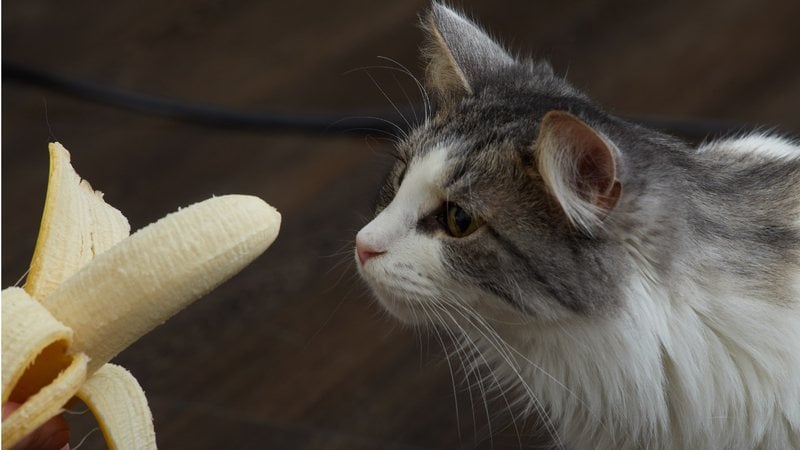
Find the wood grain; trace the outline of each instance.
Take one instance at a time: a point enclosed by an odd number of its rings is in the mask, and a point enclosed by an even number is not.
[[[44,197],[47,169],[46,143],[56,138],[71,150],[75,167],[139,228],[182,205],[224,193],[250,193],[266,199],[284,213],[284,226],[276,244],[245,271],[125,351],[116,361],[133,371],[151,400],[160,447],[167,449],[362,449],[542,448],[547,445],[538,424],[511,424],[501,399],[490,405],[490,421],[482,401],[457,378],[455,391],[438,339],[395,325],[373,302],[354,273],[351,248],[355,232],[368,220],[380,181],[391,163],[383,141],[336,135],[260,134],[198,127],[93,104],[49,92],[3,82],[2,286],[11,285],[21,276],[30,261]],[[346,0],[338,2],[228,1],[63,2],[30,0],[3,4],[3,60],[31,64],[68,75],[148,93],[212,103],[253,111],[364,112],[390,110],[390,105],[361,68],[388,64],[379,55],[390,57],[421,75],[417,52],[422,36],[416,18],[427,2]],[[800,132],[800,40],[795,24],[800,14],[800,2],[724,0],[649,3],[628,0],[541,2],[483,0],[460,4],[518,52],[551,59],[558,70],[619,114],[715,118]],[[412,82],[380,68],[369,71],[397,104],[420,99]],[[93,425],[87,415],[73,417],[73,446]],[[98,433],[92,434],[82,449],[104,448]]]

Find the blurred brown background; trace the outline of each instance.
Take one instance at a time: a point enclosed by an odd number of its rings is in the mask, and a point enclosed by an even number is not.
[[[381,179],[391,162],[383,140],[331,133],[308,136],[200,127],[105,106],[4,80],[2,92],[2,285],[11,285],[25,272],[31,256],[43,204],[48,166],[46,143],[56,138],[71,151],[75,169],[126,214],[135,230],[181,206],[223,193],[250,193],[264,198],[283,212],[284,224],[276,244],[241,274],[132,346],[116,360],[137,376],[151,403],[161,449],[381,449],[542,448],[532,424],[507,427],[500,402],[490,422],[477,395],[471,397],[457,373],[457,396],[437,339],[399,327],[376,307],[355,275],[351,252],[355,232],[367,221]],[[182,1],[146,0],[131,2],[27,0],[3,3],[3,60],[32,65],[73,77],[147,93],[222,105],[240,110],[360,114],[391,109],[364,71],[352,69],[387,64],[378,55],[389,56],[421,75],[416,50],[423,36],[416,23],[427,1]],[[616,112],[625,115],[711,118],[769,127],[788,132],[800,132],[800,35],[797,31],[800,2],[719,0],[650,3],[630,0],[584,1],[483,1],[457,2],[517,51],[551,59],[558,71]],[[398,105],[420,99],[411,81],[387,70],[371,69],[372,75]],[[88,414],[74,418],[73,446],[94,426]],[[81,449],[104,448],[99,433],[93,433]]]

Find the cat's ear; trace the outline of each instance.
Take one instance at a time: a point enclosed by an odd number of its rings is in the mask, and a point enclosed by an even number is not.
[[[488,36],[479,26],[443,4],[434,1],[431,10],[423,24],[429,35],[427,43],[423,50],[428,62],[426,73],[427,84],[444,106],[449,102],[462,96],[472,94],[476,84],[497,70],[515,63],[514,59],[499,45]]]
[[[543,117],[535,146],[539,171],[548,189],[558,202],[571,222],[590,234],[602,225],[603,220],[615,206],[621,195],[621,185],[617,177],[618,150],[607,138],[574,115],[563,111],[550,111]]]

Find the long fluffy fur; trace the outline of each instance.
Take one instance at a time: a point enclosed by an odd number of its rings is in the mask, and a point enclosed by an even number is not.
[[[523,404],[529,413],[546,417],[545,426],[557,445],[568,448],[635,449],[775,449],[800,448],[800,144],[769,134],[754,134],[708,143],[698,148],[608,115],[551,72],[548,66],[525,61],[509,64],[506,53],[469,54],[498,47],[477,27],[438,3],[429,21],[445,61],[429,70],[456,65],[470,89],[433,83],[436,97],[450,103],[398,145],[404,159],[392,173],[406,176],[388,181],[376,218],[359,233],[357,243],[383,252],[358,268],[382,304],[394,315],[405,322],[438,325],[468,349],[473,359],[465,364],[488,366],[492,372],[488,383],[515,397],[509,405]],[[607,217],[586,217],[603,225],[592,234],[575,228],[562,203],[569,195],[553,196],[533,148],[542,116],[551,111],[569,111],[596,130],[619,154],[617,170],[623,193]],[[435,216],[442,202],[455,202],[487,224],[463,240],[450,237],[437,224]]]
[[[518,336],[516,345],[529,361],[519,363],[529,373],[526,378],[537,397],[548,404],[550,416],[558,425],[561,437],[576,448],[744,448],[783,449],[800,447],[800,388],[797,379],[800,368],[800,316],[796,305],[790,308],[737,292],[725,283],[702,283],[690,279],[678,286],[666,287],[655,282],[647,274],[633,273],[627,282],[625,307],[616,316],[553,329],[532,331],[528,336]]]

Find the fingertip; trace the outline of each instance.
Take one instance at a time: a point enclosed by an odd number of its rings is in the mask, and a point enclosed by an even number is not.
[[[43,448],[58,449],[69,449],[69,436],[70,438],[69,428],[67,423],[63,416],[60,415],[53,418],[43,425],[38,431]]]
[[[7,402],[2,405],[2,419],[5,420],[12,413],[17,409],[18,409],[20,405],[16,403],[12,402]]]

